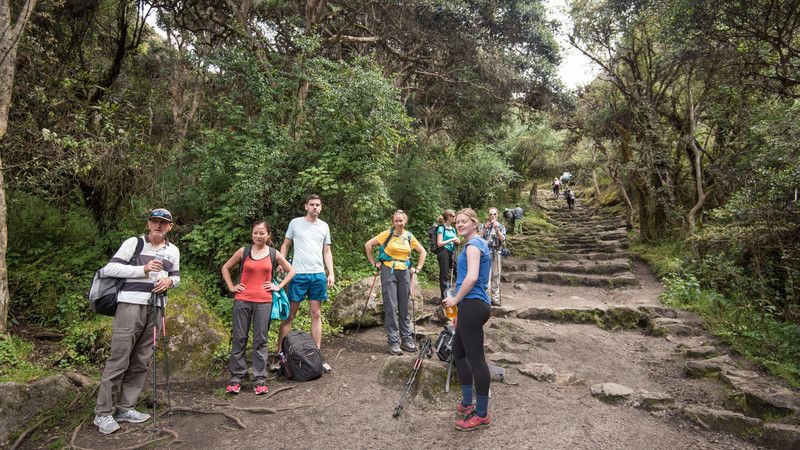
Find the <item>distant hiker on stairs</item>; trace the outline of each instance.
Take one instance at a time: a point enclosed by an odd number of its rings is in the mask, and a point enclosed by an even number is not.
[[[554,199],[559,197],[559,193],[560,185],[561,185],[560,180],[556,177],[552,183],[552,187],[553,195]]]
[[[488,209],[488,221],[480,225],[479,232],[483,238],[488,244],[491,255],[491,274],[489,282],[489,290],[491,294],[491,304],[497,306],[501,306],[500,280],[502,269],[502,254],[506,236],[506,228],[498,220],[498,209],[493,207]]]
[[[460,242],[453,224],[455,217],[455,211],[447,209],[437,220],[439,224],[436,231],[436,237],[437,249],[436,253],[439,265],[440,291],[442,300],[444,298],[446,289],[451,286],[454,277],[455,265],[454,252],[456,247]]]

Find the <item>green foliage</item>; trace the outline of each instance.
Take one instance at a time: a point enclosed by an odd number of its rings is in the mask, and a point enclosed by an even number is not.
[[[774,374],[783,378],[796,387],[800,386],[800,350],[795,344],[800,338],[800,325],[779,320],[776,316],[776,308],[770,308],[760,311],[756,306],[743,302],[729,299],[714,291],[704,287],[693,274],[683,275],[670,275],[663,280],[666,288],[661,298],[664,303],[670,306],[694,311],[702,315],[712,332],[732,346],[737,351],[756,361]]]
[[[110,355],[111,333],[111,317],[101,316],[95,316],[90,320],[75,323],[68,328],[65,338],[61,342],[62,351],[56,362],[61,369],[88,369],[101,366]]]
[[[653,243],[646,243],[634,236],[631,240],[630,251],[646,261],[649,265],[659,277],[666,277],[673,274],[681,273],[684,265],[690,257],[686,243],[678,239],[666,239]]]
[[[474,144],[459,150],[459,158],[446,168],[446,179],[450,180],[448,186],[453,192],[452,198],[455,204],[464,207],[471,207],[477,210],[500,202],[510,182],[516,178],[517,174],[510,169],[507,162],[503,158],[495,149],[481,144]]]
[[[9,336],[4,338],[0,339],[0,382],[15,382],[26,383],[48,375],[53,371],[44,368],[29,360],[33,353],[33,345],[29,342],[18,336]]]

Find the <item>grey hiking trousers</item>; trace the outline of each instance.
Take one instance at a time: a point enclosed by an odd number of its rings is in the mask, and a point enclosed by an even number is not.
[[[393,269],[382,264],[380,268],[381,285],[384,313],[384,319],[389,345],[398,344],[402,342],[408,344],[413,343],[414,339],[409,312],[410,282],[410,271]],[[398,330],[398,314],[399,316],[399,333]]]
[[[150,305],[143,305],[119,302],[112,324],[112,330],[111,353],[103,371],[98,391],[95,414],[101,416],[112,415],[114,411],[113,393],[121,383],[120,393],[116,406],[116,413],[121,413],[134,408],[143,387],[147,379],[147,370],[153,354],[153,321]]]
[[[253,330],[253,355],[252,359],[253,375],[252,379],[255,384],[266,382],[268,349],[267,342],[272,307],[272,303],[264,303],[244,301],[234,301],[232,317],[233,325],[232,347],[229,365],[230,378],[229,383],[241,383],[247,372],[246,351],[251,322]]]

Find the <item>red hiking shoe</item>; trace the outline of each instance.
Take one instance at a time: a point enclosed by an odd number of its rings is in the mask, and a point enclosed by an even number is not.
[[[483,428],[488,428],[491,424],[491,420],[489,414],[484,418],[480,417],[474,412],[466,417],[455,422],[455,429],[462,431],[471,431]]]
[[[261,383],[256,385],[254,389],[255,395],[261,395],[266,394],[269,390],[266,384]]]
[[[226,388],[226,393],[231,394],[237,394],[240,392],[241,386],[239,383],[230,383]]]
[[[475,405],[471,404],[467,406],[465,406],[460,402],[459,401],[457,408],[457,414],[458,416],[463,418],[470,415],[471,414],[475,411]]]

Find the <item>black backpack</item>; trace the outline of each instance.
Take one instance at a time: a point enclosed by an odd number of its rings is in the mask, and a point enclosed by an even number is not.
[[[110,316],[115,316],[117,305],[117,296],[125,281],[125,278],[109,277],[105,277],[102,272],[102,268],[97,270],[92,280],[87,297],[93,310],[98,314]],[[137,243],[133,254],[127,263],[129,265],[136,261],[143,249],[144,241],[143,237],[137,237]]]
[[[452,356],[452,348],[455,335],[455,330],[449,322],[441,332],[436,341],[433,348],[437,356],[441,361],[448,362]]]
[[[433,253],[437,252],[442,248],[438,246],[437,242],[438,228],[442,225],[435,224],[428,229],[428,239],[429,241],[428,250]]]
[[[320,352],[312,338],[307,332],[294,330],[290,332],[283,340],[281,345],[282,353],[280,364],[284,375],[287,379],[299,381],[309,381],[320,377],[323,372],[323,361]]]

